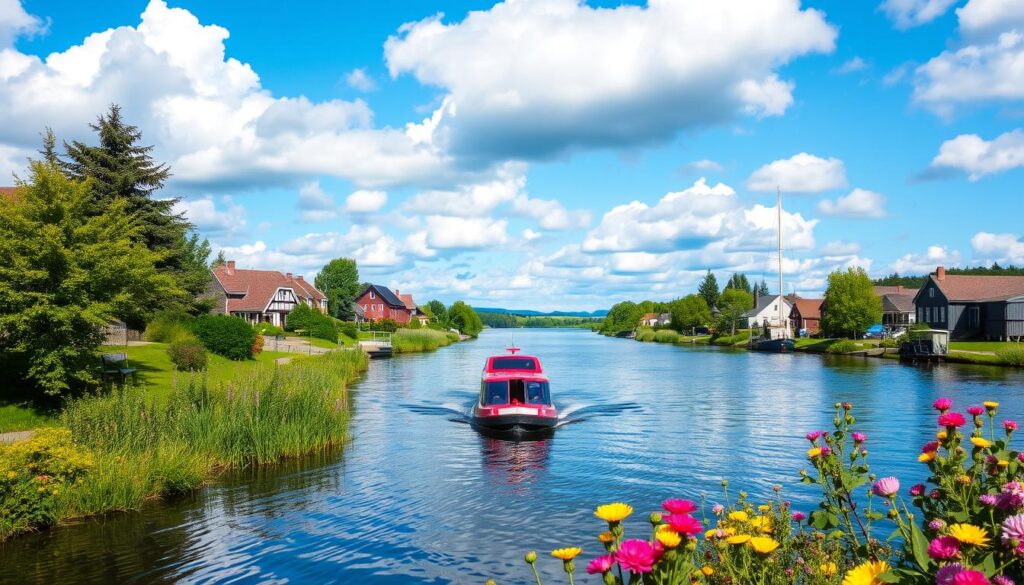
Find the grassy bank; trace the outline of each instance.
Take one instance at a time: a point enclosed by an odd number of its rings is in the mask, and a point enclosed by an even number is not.
[[[262,365],[224,385],[211,385],[205,376],[181,376],[168,395],[161,399],[135,387],[70,402],[62,415],[60,428],[41,431],[31,440],[0,448],[0,468],[5,474],[0,485],[0,538],[69,519],[113,511],[138,509],[146,499],[197,488],[224,469],[248,465],[258,465],[329,449],[345,439],[348,416],[346,387],[367,365],[366,356],[361,352],[334,352],[282,366]]]
[[[403,329],[396,330],[391,339],[393,350],[397,353],[410,353],[431,351],[458,341],[459,337],[455,333],[439,331],[431,329]]]

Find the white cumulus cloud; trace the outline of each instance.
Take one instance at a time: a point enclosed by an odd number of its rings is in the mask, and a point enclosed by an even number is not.
[[[181,199],[174,205],[173,212],[182,214],[202,232],[214,236],[225,236],[232,235],[244,229],[246,225],[246,210],[244,206],[237,204],[228,196],[220,197],[220,207],[211,195],[198,199]]]
[[[939,152],[934,158],[931,165],[933,169],[957,170],[966,173],[971,181],[975,181],[987,175],[999,173],[1024,166],[1024,131],[1017,129],[1000,135],[991,141],[986,140],[975,134],[961,135],[946,141],[941,146]]]
[[[709,0],[650,0],[646,5],[596,9],[578,0],[508,0],[486,10],[472,11],[460,22],[445,22],[442,15],[404,25],[384,46],[390,75],[410,74],[423,83],[446,91],[446,102],[430,121],[429,139],[463,156],[530,158],[544,157],[581,147],[634,145],[672,138],[679,130],[723,122],[743,113],[756,116],[779,115],[793,102],[793,83],[778,78],[777,67],[802,55],[832,51],[837,33],[819,10],[801,8],[795,0],[739,0],[728,2]]]
[[[989,262],[998,262],[1002,264],[1011,264],[1020,265],[1024,264],[1024,243],[1019,236],[1011,234],[997,234],[986,232],[979,232],[972,237],[971,244],[975,254],[984,258]]]
[[[942,116],[952,115],[958,105],[979,102],[998,102],[1024,99],[1024,41],[1024,30],[1003,33],[994,42],[986,44],[968,45],[956,50],[947,50],[916,69],[913,96],[914,100]]]
[[[824,200],[819,203],[818,207],[822,214],[854,218],[879,218],[885,216],[885,197],[877,192],[856,188],[852,192],[835,200]]]
[[[879,7],[899,29],[907,29],[930,22],[946,13],[951,6],[955,4],[958,0],[885,0]]]
[[[935,270],[936,266],[956,266],[961,264],[961,256],[959,252],[940,245],[931,245],[924,254],[905,254],[889,265],[896,272],[907,275],[914,275],[927,274]]]
[[[1024,31],[1024,4],[1018,0],[970,0],[966,5],[956,10],[958,16],[961,33],[966,36],[971,37],[985,36],[1014,29]]]
[[[364,92],[370,92],[377,89],[377,84],[364,68],[357,68],[346,74],[345,79],[346,84],[354,89]]]
[[[346,198],[345,211],[349,213],[372,213],[380,210],[386,205],[387,199],[387,192],[376,190],[357,190],[352,193]]]
[[[778,188],[787,193],[815,193],[845,187],[847,183],[844,163],[836,158],[825,159],[803,152],[788,159],[777,160],[763,166],[754,172],[747,181],[747,187],[753,191],[773,192]]]

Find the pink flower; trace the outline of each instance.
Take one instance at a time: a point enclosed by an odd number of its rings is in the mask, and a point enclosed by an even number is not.
[[[900,485],[898,479],[890,476],[890,477],[881,478],[875,482],[872,489],[875,494],[882,497],[893,497],[898,493]]]
[[[963,570],[955,575],[952,581],[953,585],[991,585],[990,581],[986,578],[984,574],[978,571],[970,570]]]
[[[610,554],[606,554],[593,559],[587,566],[586,570],[588,574],[596,574],[600,573],[602,574],[610,571],[614,563],[614,557]]]
[[[1020,452],[1017,457],[1019,461],[1024,462],[1024,452]]]
[[[932,559],[941,560],[946,560],[958,557],[960,552],[960,545],[958,540],[951,536],[942,536],[931,541],[928,548],[928,554]]]
[[[992,578],[993,585],[1015,585],[1012,579],[1003,575],[999,575]]]
[[[921,450],[923,454],[924,453],[934,452],[938,450],[939,445],[937,441],[930,441],[923,446]]]
[[[946,528],[947,524],[944,520],[940,519],[933,519],[928,523],[929,528],[934,531],[940,531]]]
[[[664,501],[662,505],[665,510],[672,514],[688,514],[697,510],[697,506],[692,501],[683,499],[669,499]]]
[[[960,413],[956,412],[947,412],[940,415],[938,419],[938,425],[946,427],[959,427],[964,425],[966,421],[964,416]]]
[[[936,585],[953,585],[955,576],[964,570],[964,566],[959,563],[950,563],[938,569],[936,576]]]
[[[978,497],[980,503],[985,506],[990,507],[995,507],[999,503],[1000,499],[998,495],[992,494],[984,494]]]
[[[913,496],[922,496],[925,492],[926,487],[922,484],[915,484],[909,489],[909,493]]]
[[[942,412],[944,412],[950,409],[952,405],[952,400],[948,398],[937,398],[933,403],[933,408]]]
[[[867,435],[859,432],[853,432],[852,437],[856,445],[857,444],[865,443],[867,439]]]
[[[1001,529],[1001,539],[1004,545],[1012,545],[1011,541],[1024,541],[1024,514],[1020,514],[1008,517],[1002,522]]]
[[[830,447],[826,446],[822,446],[824,447],[821,447],[820,456],[824,458],[830,455],[831,451]]]
[[[808,441],[812,442],[812,443],[816,441],[823,433],[822,431],[813,431],[815,432],[810,432],[805,435]]]
[[[802,512],[798,511],[794,511],[791,516],[793,520],[799,523],[806,519],[806,515]]]
[[[698,534],[703,531],[703,527],[700,521],[690,515],[682,514],[671,514],[664,518],[665,523],[674,531],[681,534],[691,535]]]
[[[725,507],[721,504],[715,504],[712,508],[713,513],[717,515],[721,515],[724,511]]]
[[[1018,426],[1017,422],[1013,420],[1004,420],[1002,424],[1004,428],[1007,432],[1012,432],[1017,430]]]
[[[967,413],[973,416],[981,416],[985,411],[984,407],[980,406],[971,406],[966,409]]]
[[[622,541],[615,555],[615,559],[619,564],[622,569],[636,573],[645,573],[650,572],[655,561],[655,551],[652,545],[645,540],[633,539]]]

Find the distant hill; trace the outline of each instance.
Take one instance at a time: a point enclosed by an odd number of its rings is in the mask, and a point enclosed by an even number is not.
[[[604,317],[608,314],[608,310],[601,310],[590,312],[582,312],[560,311],[544,312],[533,310],[518,310],[499,308],[477,307],[472,308],[479,313],[488,313],[509,314],[519,316],[573,317],[594,318],[599,318]]]

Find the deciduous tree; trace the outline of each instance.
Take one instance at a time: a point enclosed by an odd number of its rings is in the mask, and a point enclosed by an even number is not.
[[[361,291],[356,260],[348,258],[335,258],[323,267],[315,279],[315,286],[327,296],[328,302],[328,312],[337,318],[347,321],[354,319],[354,310],[353,305],[357,296]]]
[[[704,298],[698,294],[692,294],[670,303],[671,323],[672,328],[684,333],[698,327],[704,327],[710,324],[712,320],[712,315],[709,307]]]
[[[880,297],[875,294],[872,281],[863,268],[851,267],[845,271],[839,270],[830,273],[827,280],[828,284],[825,294],[824,303],[825,310],[822,319],[822,328],[831,334],[840,335],[848,334],[855,339],[872,325],[880,322],[882,317],[882,305]]]

